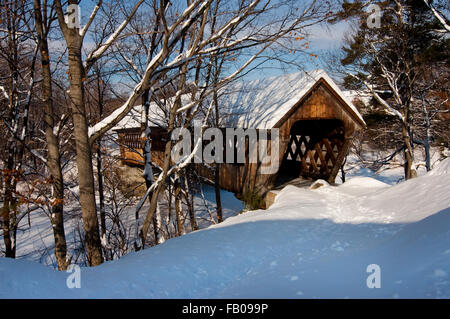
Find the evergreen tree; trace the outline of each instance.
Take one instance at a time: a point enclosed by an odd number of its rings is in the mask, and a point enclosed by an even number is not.
[[[428,6],[423,0],[390,0],[379,2],[363,2],[358,0],[351,2],[345,0],[342,4],[342,10],[332,22],[350,19],[356,23],[356,31],[343,48],[344,55],[341,61],[346,70],[344,85],[350,89],[369,91],[376,102],[386,113],[394,117],[399,126],[398,135],[401,136],[402,146],[405,156],[405,178],[409,179],[416,176],[413,151],[414,133],[414,109],[419,106],[416,102],[418,96],[422,96],[424,88],[423,83],[425,72],[431,68],[439,68],[440,63],[448,60],[448,41],[443,33],[438,31],[441,27],[440,23]]]

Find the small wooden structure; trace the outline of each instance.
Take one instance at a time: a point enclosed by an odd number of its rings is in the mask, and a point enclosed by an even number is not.
[[[122,165],[135,166],[142,166],[144,162],[143,161],[143,154],[144,140],[142,137],[142,130],[138,127],[136,128],[132,128],[118,129],[116,130],[118,137],[117,141],[120,146],[120,155]]]
[[[333,183],[347,155],[354,133],[366,125],[355,107],[325,72],[317,71],[306,75],[300,73],[237,84],[221,94],[220,104],[222,127],[264,130],[270,131],[275,128],[279,130],[280,149],[278,158],[280,165],[277,172],[267,175],[260,173],[261,163],[234,164],[230,163],[219,164],[220,188],[240,194],[250,191],[263,196],[271,189],[288,181],[300,177],[312,179],[323,179]],[[142,165],[142,144],[140,128],[127,127],[117,130],[124,165]],[[164,142],[163,138],[167,139],[167,133],[160,127],[152,130],[152,159],[161,159]],[[215,179],[213,169],[199,163],[196,167],[198,174],[212,181]]]
[[[142,167],[144,166],[143,150],[145,141],[141,127],[131,127],[129,128],[121,128],[115,129],[118,137],[117,141],[120,147],[120,156],[122,165]],[[168,139],[167,129],[159,127],[152,127],[151,131],[152,151],[152,161],[161,167],[163,163],[165,145]]]

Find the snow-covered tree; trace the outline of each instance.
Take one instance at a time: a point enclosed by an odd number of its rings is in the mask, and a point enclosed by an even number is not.
[[[214,91],[230,83],[255,63],[267,49],[293,37],[292,33],[303,32],[306,27],[324,20],[330,13],[330,4],[326,1],[313,1],[307,4],[288,1],[250,1],[244,0],[228,1],[199,0],[193,1],[171,3],[167,1],[156,1],[150,2],[153,12],[150,19],[155,23],[150,29],[142,30],[150,35],[145,41],[140,42],[145,36],[133,29],[133,17],[128,21],[126,29],[129,34],[141,35],[138,42],[146,52],[130,56],[118,43],[114,48],[133,72],[136,82],[126,102],[103,120],[89,128],[89,140],[91,144],[120,121],[144,94],[148,94],[150,102],[158,89],[172,85],[175,91],[167,110],[167,127],[169,134],[177,127],[189,127],[192,120],[200,110],[206,115],[211,114],[212,105],[203,103]],[[189,163],[189,158],[175,166],[171,166],[171,157],[172,141],[168,141],[165,152],[165,162],[158,177],[151,181],[150,175],[151,163],[146,156],[145,176],[151,184],[144,199],[150,198],[150,208],[142,225],[141,236],[143,245],[158,204],[158,197],[163,189],[166,178],[182,171]],[[223,72],[214,84],[208,78],[208,64],[213,56],[229,55],[229,61],[233,66],[227,73]],[[182,100],[182,95],[189,89],[194,91],[189,102]],[[212,18],[217,20],[214,34],[209,31]],[[88,66],[90,57],[101,57],[96,54],[87,55]],[[246,55],[236,55],[245,49]],[[145,153],[149,154],[148,148]]]
[[[16,235],[18,224],[24,215],[19,209],[21,197],[17,189],[18,183],[24,179],[24,172],[30,128],[30,109],[32,104],[36,102],[34,98],[34,91],[38,82],[36,62],[38,53],[38,46],[31,31],[32,25],[30,18],[31,9],[30,5],[21,1],[7,1],[1,3],[0,24],[0,106],[0,125],[3,135],[0,167],[1,171],[0,179],[1,183],[1,220],[6,257],[15,258],[17,245],[16,240]]]
[[[41,98],[44,111],[44,127],[46,143],[47,158],[45,163],[48,169],[49,174],[48,178],[51,184],[50,209],[50,218],[55,240],[55,255],[59,270],[65,270],[71,262],[67,257],[67,248],[64,227],[64,219],[63,215],[64,207],[64,184],[61,161],[61,154],[59,138],[59,124],[57,120],[58,116],[54,106],[53,78],[51,66],[48,38],[51,28],[53,17],[49,17],[52,7],[47,4],[47,1],[33,0],[34,12],[34,23],[36,31],[36,36],[40,52],[41,72],[42,79]]]
[[[420,80],[424,78],[423,70],[426,65],[430,66],[445,58],[443,53],[447,44],[441,33],[436,31],[439,27],[439,23],[423,1],[415,0],[394,0],[377,3],[380,12],[365,13],[369,6],[376,3],[371,1],[366,2],[360,1],[344,2],[338,20],[351,19],[355,20],[356,29],[343,49],[343,56],[341,62],[346,71],[345,84],[348,88],[367,91],[382,109],[399,123],[399,134],[403,143],[403,149],[405,157],[405,178],[409,179],[417,176],[413,153],[414,131],[414,111],[418,106],[416,96],[421,95],[420,91],[423,86],[419,85]],[[379,25],[372,24],[370,19],[379,19]]]
[[[94,141],[89,139],[89,130],[85,102],[85,93],[84,84],[89,70],[95,63],[117,39],[144,0],[137,1],[130,13],[126,14],[123,21],[105,41],[100,44],[84,58],[83,53],[83,44],[87,33],[98,12],[102,5],[103,1],[99,0],[93,10],[85,26],[81,28],[78,19],[78,0],[69,0],[66,10],[69,14],[65,15],[61,1],[54,0],[60,28],[64,36],[68,53],[69,97],[72,110],[72,117],[74,128],[74,136],[76,144],[78,176],[80,199],[85,235],[85,246],[89,265],[94,266],[103,262],[97,215],[91,147]]]

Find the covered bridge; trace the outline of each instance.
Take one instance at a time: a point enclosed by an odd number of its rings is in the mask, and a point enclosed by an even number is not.
[[[290,180],[301,177],[309,179],[324,179],[333,183],[347,154],[355,132],[365,127],[364,120],[350,100],[324,71],[316,71],[304,74],[303,72],[258,80],[238,83],[221,92],[219,101],[220,109],[221,127],[265,130],[269,132],[275,128],[279,129],[279,169],[272,174],[260,174],[261,162],[244,164],[228,163],[220,164],[220,188],[240,194],[250,191],[263,195],[273,188]],[[139,122],[128,118],[117,130],[121,147],[123,163],[129,165],[142,165],[142,145]],[[164,129],[160,127],[152,130],[152,156],[157,163],[161,159],[164,144],[168,137]],[[195,165],[199,175],[214,181],[214,171],[205,165]],[[163,117],[160,112],[154,117]],[[141,114],[136,112],[137,118]]]

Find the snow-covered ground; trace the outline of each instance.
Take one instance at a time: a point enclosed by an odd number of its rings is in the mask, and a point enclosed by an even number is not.
[[[368,177],[355,177],[339,187],[325,186],[314,190],[297,188],[290,186],[281,191],[272,207],[266,211],[255,211],[228,218],[224,223],[169,240],[158,246],[125,256],[119,260],[105,263],[96,268],[81,268],[81,288],[68,289],[66,282],[69,275],[30,261],[0,259],[0,298],[7,298],[194,298],[446,298],[450,297],[450,159],[446,159],[430,173],[415,179],[392,186]],[[367,266],[379,265],[381,287],[369,289],[366,279],[374,274],[367,272]]]
[[[359,176],[370,177],[391,185],[404,181],[404,169],[403,164],[405,160],[402,153],[397,154],[394,158],[384,165],[375,166],[375,164],[382,161],[382,159],[386,158],[392,154],[395,150],[380,150],[372,149],[369,145],[364,145],[364,152],[358,156],[355,151],[355,149],[352,150],[347,158],[345,166],[346,177],[350,178]],[[430,151],[431,156],[430,161],[432,168],[440,162],[443,158],[450,157],[450,150],[442,147],[432,147]],[[414,148],[414,156],[416,160],[415,167],[419,176],[426,174],[425,155],[423,148]],[[340,174],[335,182],[341,183]]]
[[[19,224],[17,239],[17,250],[16,255],[18,259],[24,259],[41,263],[56,268],[57,266],[56,259],[54,253],[54,239],[49,217],[45,214],[43,210],[37,209],[30,212],[29,218],[23,218]],[[80,242],[80,235],[83,231],[81,216],[78,201],[65,206],[65,232],[69,256],[72,256],[72,262],[82,263],[84,252],[78,250],[82,249]],[[212,224],[208,210],[215,212],[215,193],[214,188],[208,185],[202,185],[203,196],[199,193],[194,196],[194,206],[197,223],[200,229],[208,227]],[[124,207],[119,214],[125,230],[129,230],[127,234],[131,243],[134,239],[135,215],[136,201],[129,200],[121,202]],[[222,190],[221,194],[223,210],[223,217],[226,218],[237,215],[244,209],[243,203],[235,197],[233,193]],[[189,221],[185,221],[185,228],[190,231]],[[0,236],[0,248],[3,248],[3,238]],[[148,209],[148,205],[143,205],[142,213]],[[112,220],[107,219],[108,226]]]

